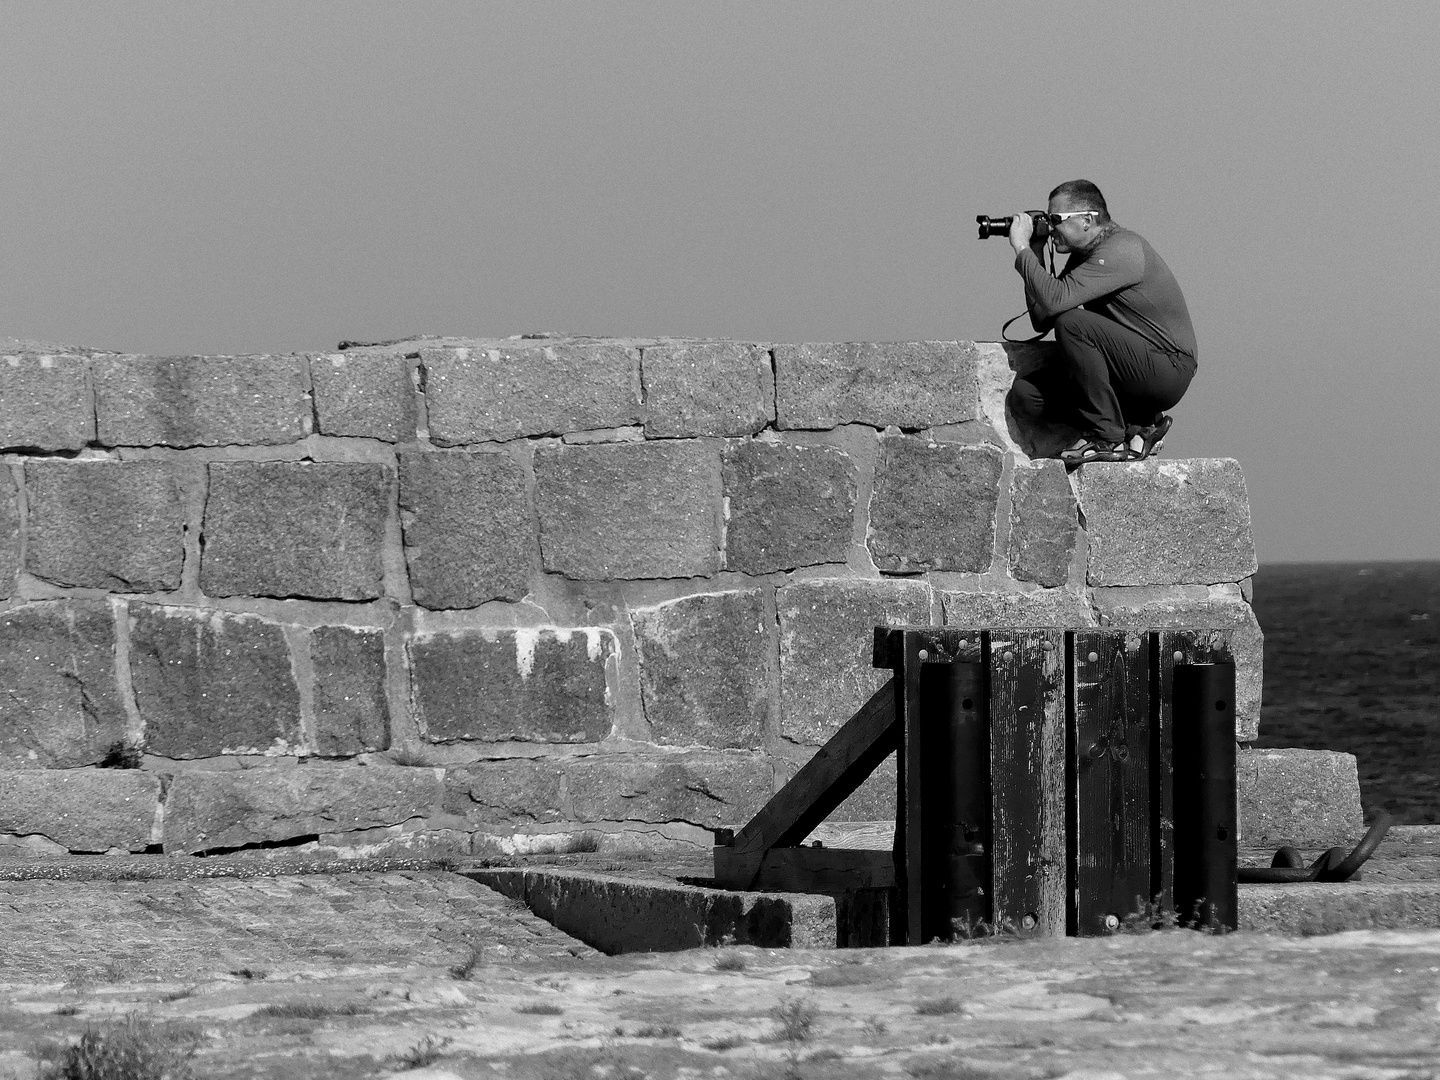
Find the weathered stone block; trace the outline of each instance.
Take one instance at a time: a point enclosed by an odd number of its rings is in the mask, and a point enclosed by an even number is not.
[[[416,603],[431,609],[471,608],[491,600],[520,600],[529,592],[535,545],[535,526],[523,467],[506,453],[435,453],[409,452],[399,457],[400,505],[412,589]]]
[[[914,429],[978,419],[978,394],[974,344],[967,342],[908,342],[778,345],[774,349],[778,428],[828,429],[847,423],[861,423],[881,428],[891,426]]]
[[[209,494],[205,510],[201,589],[210,596],[250,595],[350,600],[371,600],[383,594],[382,546],[391,485],[388,469],[378,464],[283,462],[241,462],[211,465]]]
[[[1093,589],[1093,602],[1101,624],[1128,629],[1223,629],[1231,631],[1231,649],[1236,665],[1236,736],[1238,741],[1252,742],[1258,735],[1263,679],[1263,635],[1252,609],[1237,592],[1229,593],[1200,586],[1154,587]]]
[[[445,812],[463,816],[470,822],[484,824],[522,824],[558,821],[563,818],[562,791],[563,770],[558,760],[541,758],[536,760],[516,759],[489,761],[445,769]]]
[[[1014,414],[1008,407],[1008,396],[1016,377],[1032,374],[1041,368],[1059,361],[1058,346],[1052,341],[1039,342],[975,342],[976,362],[980,393],[980,415],[999,437],[1002,449],[1033,459],[1053,458],[1064,448],[1072,444],[1080,434],[1076,429],[1052,419],[1035,420]]]
[[[0,600],[7,599],[13,593],[19,561],[19,544],[20,526],[17,488],[8,468],[0,467]]]
[[[666,756],[604,755],[585,758],[569,766],[570,792],[575,819],[586,822],[610,821],[685,822],[707,828],[742,826],[773,794],[773,765],[762,755],[692,751]]]
[[[691,342],[645,348],[641,354],[645,403],[644,424],[647,437],[738,436],[758,432],[774,420],[774,379],[768,348],[732,342]]]
[[[98,439],[103,446],[192,446],[282,444],[296,441],[308,435],[311,413],[305,390],[305,357],[260,354],[256,356],[188,357],[117,356],[96,358],[93,363]]]
[[[944,624],[948,626],[982,629],[996,628],[1041,627],[1084,628],[1096,625],[1093,609],[1084,596],[1058,588],[1023,592],[949,591],[942,593]]]
[[[416,438],[417,420],[412,372],[413,362],[402,353],[343,352],[311,357],[310,372],[318,432],[323,435],[371,438],[393,443]]]
[[[341,626],[324,626],[312,630],[310,650],[314,679],[313,700],[316,750],[319,754],[329,756],[351,755],[387,749],[389,745],[389,715],[385,687],[386,672],[384,639],[382,630]]]
[[[319,833],[315,853],[333,854],[345,859],[424,859],[433,860],[471,856],[471,834],[467,831],[452,829],[427,829],[420,818],[404,824],[337,833]]]
[[[1089,542],[1088,582],[1092,585],[1210,584],[1241,581],[1257,570],[1246,487],[1238,462],[1231,459],[1152,460],[1136,463],[1097,463],[1082,468],[1078,495]]]
[[[596,344],[506,348],[451,348],[422,350],[429,430],[432,442],[446,446],[632,425],[643,419],[639,350],[612,344]]]
[[[776,641],[773,617],[768,615],[763,590],[696,595],[653,607],[631,611],[639,655],[643,708],[657,743],[758,750],[773,726]]]
[[[135,604],[130,607],[130,668],[137,706],[144,722],[147,751],[153,754],[178,759],[211,757],[222,754],[303,753],[299,728],[299,694],[282,628],[254,616],[184,608]]]
[[[605,669],[618,650],[613,633],[605,629],[588,627],[573,629],[539,629],[493,630],[417,635],[409,645],[416,707],[422,730],[434,743],[470,739],[485,741],[596,742],[611,734],[612,710]]]
[[[881,625],[931,625],[931,591],[925,583],[834,579],[799,582],[777,590],[780,642],[782,733],[787,739],[806,744],[824,744],[891,675],[889,671],[872,669],[873,627]]]
[[[1237,783],[1239,799],[1241,841],[1247,845],[1279,846],[1287,844],[1318,847],[1336,845],[1357,839],[1364,832],[1356,758],[1348,753],[1288,748],[1260,750],[1240,750],[1237,754]]]
[[[116,849],[140,851],[149,846],[162,786],[158,775],[132,770],[69,769],[19,772],[0,772],[0,833],[21,836],[40,835],[74,852],[104,852]]]
[[[325,833],[348,832],[402,823],[411,818],[430,816],[441,801],[441,785],[434,770],[409,768],[358,768],[351,766],[311,764],[289,768],[257,768],[231,772],[186,772],[173,777],[165,802],[163,841],[166,854],[222,850]]]
[[[667,578],[713,575],[719,567],[720,462],[716,445],[705,440],[544,447],[535,453],[536,501],[540,524],[540,539],[545,569],[579,580]]]
[[[1078,534],[1078,506],[1064,467],[1059,461],[1044,461],[1033,467],[1017,466],[1013,473],[1009,559],[1011,574],[1018,580],[1032,582],[1048,588],[1066,584]]]
[[[851,457],[836,447],[784,445],[749,441],[728,444],[723,461],[724,492],[729,504],[726,535],[726,568],[757,575],[809,565],[846,562],[854,529],[854,513],[858,487],[857,469]]]
[[[0,767],[11,769],[59,769],[99,763],[111,749],[125,740],[126,720],[115,682],[115,645],[113,617],[105,602],[45,601],[25,605],[0,613],[0,757]]]
[[[0,355],[0,449],[79,450],[95,438],[95,417],[90,393],[85,383],[85,359],[79,356],[59,355]]]
[[[27,570],[34,575],[63,585],[99,588],[119,592],[151,592],[179,588],[184,554],[185,513],[176,476],[170,465],[162,462],[115,462],[31,463],[25,465],[28,512]]]
[[[868,546],[876,566],[883,571],[907,573],[927,571],[982,572],[988,570],[993,556],[1002,454],[993,447],[933,443],[913,436],[881,439],[881,456],[876,472],[875,491],[871,501]]]

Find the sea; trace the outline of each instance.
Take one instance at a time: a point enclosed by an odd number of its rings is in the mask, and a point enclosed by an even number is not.
[[[1301,747],[1349,752],[1356,756],[1366,820],[1383,808],[1401,824],[1440,823],[1440,561],[1262,565],[1254,580],[1253,606],[1265,635],[1263,696],[1258,747]]]

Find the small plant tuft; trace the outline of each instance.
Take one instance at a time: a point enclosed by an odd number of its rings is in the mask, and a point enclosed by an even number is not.
[[[997,1080],[997,1075],[988,1071],[976,1069],[952,1058],[937,1060],[931,1060],[908,1065],[907,1070],[908,1075],[919,1080]]]
[[[679,1027],[669,1024],[660,1025],[647,1025],[638,1029],[633,1033],[633,1037],[644,1039],[677,1038],[682,1034]]]
[[[388,758],[395,765],[405,767],[430,767],[430,761],[423,753],[417,750],[406,748],[400,748],[389,751]]]
[[[427,1035],[424,1039],[411,1046],[406,1052],[392,1059],[401,1071],[405,1071],[429,1067],[444,1056],[444,1052],[453,1040],[449,1037],[437,1039],[434,1035]]]
[[[471,945],[465,958],[458,963],[449,967],[448,972],[452,978],[461,981],[468,980],[481,961],[481,949],[477,946]]]
[[[744,956],[738,953],[726,951],[720,954],[714,962],[714,966],[717,970],[731,972],[745,971],[746,963]]]
[[[1163,906],[1158,895],[1147,901],[1142,896],[1136,895],[1134,909],[1122,917],[1119,932],[1125,934],[1143,934],[1173,930],[1180,926],[1180,920],[1176,912]]]
[[[333,1005],[315,1001],[301,1001],[276,1003],[265,1006],[255,1012],[252,1016],[267,1018],[320,1020],[336,1016],[351,1016],[361,1013],[360,1006],[354,1003],[348,1003]]]
[[[961,1008],[960,1002],[954,997],[948,996],[942,998],[932,999],[918,1003],[915,1012],[921,1016],[935,1016],[952,1015],[959,1012]]]
[[[257,981],[264,980],[269,973],[260,969],[255,969],[247,967],[231,970],[228,974],[240,979],[248,981]]]
[[[564,1009],[559,1006],[546,1002],[534,1002],[516,1007],[515,1012],[523,1014],[557,1016],[564,1014]]]
[[[188,1080],[194,1075],[189,1064],[203,1037],[198,1030],[187,1026],[161,1026],[134,1014],[115,1024],[87,1027],[76,1043],[64,1047],[40,1068],[38,1080]]]
[[[55,1010],[54,1015],[67,1017],[77,1015],[80,1011],[80,1005],[73,1003],[59,1005]]]
[[[872,1037],[877,1037],[885,1035],[888,1031],[888,1025],[877,1016],[869,1016],[861,1025],[863,1031],[868,1035]]]
[[[798,999],[779,1002],[769,1013],[778,1025],[774,1040],[793,1043],[807,1042],[812,1037],[814,1024],[818,1016],[818,1010],[812,1002]]]
[[[131,967],[121,962],[112,960],[101,969],[98,976],[98,981],[105,983],[112,983],[123,982],[131,973]]]
[[[952,939],[956,941],[977,941],[987,939],[1019,937],[1019,931],[1011,920],[1002,920],[998,922],[991,922],[969,915],[951,920]]]
[[[738,1035],[728,1035],[702,1041],[701,1046],[709,1050],[722,1052],[737,1048],[746,1044],[747,1040],[743,1037]]]

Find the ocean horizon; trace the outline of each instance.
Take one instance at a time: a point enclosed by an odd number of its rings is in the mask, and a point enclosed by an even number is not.
[[[1263,563],[1254,578],[1253,606],[1265,636],[1263,696],[1257,747],[1299,747],[1341,751],[1356,754],[1366,819],[1385,808],[1402,824],[1440,823],[1440,560]]]

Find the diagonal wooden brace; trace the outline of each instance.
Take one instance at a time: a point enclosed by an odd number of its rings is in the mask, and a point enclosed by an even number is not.
[[[795,848],[899,746],[899,728],[896,723],[895,684],[893,679],[873,695],[849,721],[784,785],[730,842],[715,847],[715,880],[723,888],[746,889],[755,887],[769,851],[778,848]],[[845,852],[851,866],[841,877],[879,881],[884,875],[881,862],[891,859],[889,852]],[[834,862],[843,853],[834,849],[796,849],[818,852],[815,856],[785,856],[774,865],[802,865],[805,859],[813,860],[817,868]],[[892,866],[888,883],[894,883]]]

